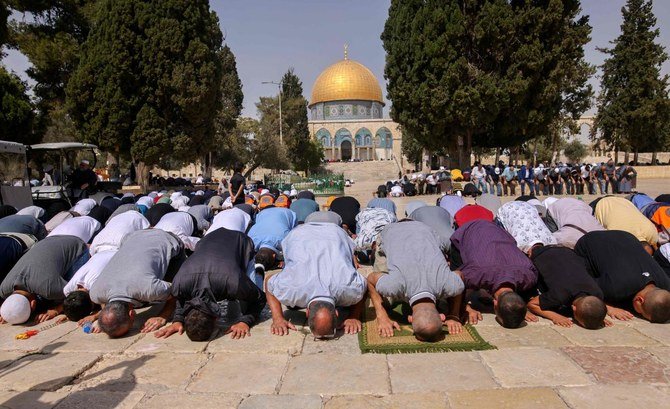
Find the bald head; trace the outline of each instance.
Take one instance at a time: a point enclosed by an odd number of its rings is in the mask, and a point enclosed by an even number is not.
[[[428,342],[434,342],[439,340],[443,337],[442,330],[442,321],[435,305],[433,302],[417,302],[412,307],[412,324],[414,335],[418,340]]]
[[[574,302],[574,318],[580,325],[587,329],[598,329],[602,327],[607,313],[607,308],[604,301],[594,296],[586,296],[578,299]]]
[[[648,316],[649,321],[653,323],[664,323],[670,320],[670,292],[664,289],[656,288],[646,295],[643,306],[644,310]]]
[[[333,304],[323,301],[315,301],[310,304],[308,310],[309,314],[308,319],[308,325],[313,335],[318,338],[331,336],[335,333],[335,329],[337,321],[337,316],[335,307]]]
[[[111,338],[116,338],[125,335],[132,327],[134,319],[134,313],[128,303],[120,301],[113,301],[105,305],[105,306],[100,313],[99,318],[99,324],[101,329]]]

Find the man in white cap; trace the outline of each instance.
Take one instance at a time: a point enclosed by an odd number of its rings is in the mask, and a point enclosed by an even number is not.
[[[48,237],[34,245],[15,265],[5,278],[0,285],[0,298],[6,299],[0,308],[0,315],[4,321],[16,324],[26,322],[34,310],[38,312],[37,321],[42,322],[56,317],[62,310],[62,302],[64,298],[63,289],[74,272],[73,267],[83,255],[88,254],[86,244],[80,239],[74,236],[56,236]]]
[[[85,191],[90,191],[95,185],[97,181],[97,177],[95,173],[90,169],[90,162],[87,160],[82,160],[80,163],[79,168],[74,171],[71,178],[73,193],[75,197],[79,197]]]

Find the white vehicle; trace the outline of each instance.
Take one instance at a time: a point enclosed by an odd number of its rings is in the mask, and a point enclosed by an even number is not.
[[[5,141],[0,141],[0,205],[10,205],[18,209],[32,205],[31,193],[26,163],[26,155],[27,147],[20,143]]]

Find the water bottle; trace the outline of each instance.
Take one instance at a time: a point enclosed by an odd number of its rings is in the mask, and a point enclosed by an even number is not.
[[[93,324],[90,322],[86,322],[82,327],[84,333],[89,334],[90,334],[93,328]]]

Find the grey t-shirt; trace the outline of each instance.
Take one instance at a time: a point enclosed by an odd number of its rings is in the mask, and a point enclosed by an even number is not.
[[[64,297],[63,289],[67,283],[64,277],[74,263],[88,250],[86,244],[80,239],[74,236],[53,236],[36,243],[16,264],[8,274],[0,286],[0,298],[6,299],[16,289],[22,289],[50,301],[62,301]]]
[[[43,223],[35,217],[28,215],[23,215],[15,214],[0,219],[0,233],[14,233],[29,234],[40,240],[44,239],[47,235],[46,229]]]
[[[113,301],[122,301],[133,302],[137,307],[145,302],[165,301],[170,293],[170,283],[163,280],[165,276],[172,258],[180,255],[183,250],[183,244],[174,234],[157,229],[135,231],[124,238],[118,251],[103,270],[90,290],[90,295],[93,302],[103,304]]]
[[[447,210],[439,206],[426,206],[414,210],[408,217],[414,220],[421,222],[432,228],[438,235],[441,249],[445,251],[449,249],[451,245],[450,238],[454,232],[453,225],[453,219]]]
[[[429,298],[435,301],[452,297],[463,292],[464,285],[460,277],[450,270],[446,260],[440,248],[439,240],[436,233],[429,226],[417,221],[406,221],[387,225],[381,233],[381,251],[386,254],[388,274],[381,277],[376,284],[376,289],[382,296],[389,297],[397,301],[405,301],[412,304],[420,299]]]

